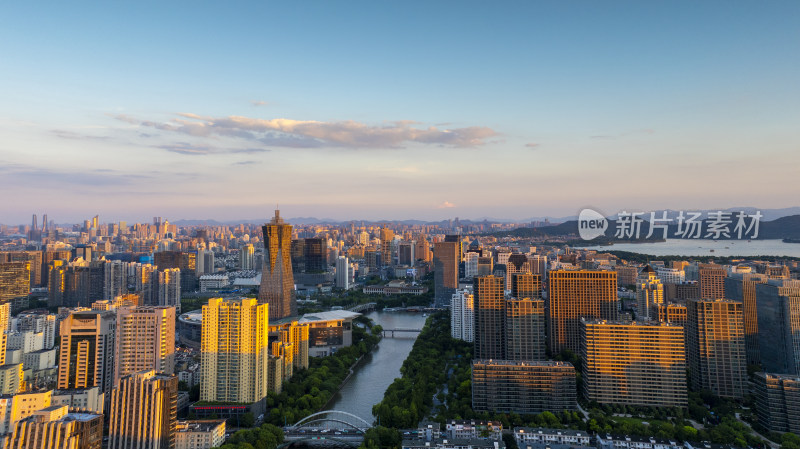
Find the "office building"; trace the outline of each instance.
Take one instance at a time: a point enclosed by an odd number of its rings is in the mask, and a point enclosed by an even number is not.
[[[714,264],[698,264],[698,278],[700,290],[700,298],[705,299],[721,299],[725,298],[724,291],[724,280],[727,276],[727,272],[722,266]]]
[[[570,270],[554,270],[549,272],[549,288],[547,304],[547,314],[548,344],[550,348],[551,354],[557,354],[566,349],[578,354],[580,350],[580,318],[592,319],[613,320],[618,319],[617,275],[616,271]]]
[[[281,219],[277,209],[274,218],[262,227],[265,249],[265,257],[262,272],[262,276],[258,299],[259,304],[268,304],[270,319],[276,320],[290,316],[297,316],[297,305],[294,293],[294,284],[291,259],[292,226]]]
[[[255,270],[255,250],[253,244],[246,244],[240,249],[239,254],[239,268],[242,270]]]
[[[268,393],[267,367],[269,352],[269,339],[268,306],[253,299],[246,298],[227,300],[220,298],[212,298],[202,309],[201,374],[201,400],[225,402],[252,403],[263,399]]]
[[[452,235],[447,235],[444,242],[436,242],[434,245],[433,261],[434,265],[434,281],[435,299],[437,306],[443,306],[448,305],[451,298],[458,286],[459,268],[461,257],[461,243],[458,236]]]
[[[392,252],[392,242],[394,238],[394,231],[383,226],[380,230],[379,235],[380,239],[380,243],[381,259],[382,266],[386,267],[394,265],[393,261]]]
[[[177,406],[178,380],[176,376],[159,374],[154,371],[142,371],[122,378],[118,387],[111,392],[111,403],[109,413],[109,425],[108,429],[109,449],[174,449],[177,420]]]
[[[666,323],[649,322],[618,322],[590,320],[582,322],[582,337],[581,349],[583,393],[588,400],[606,404],[617,404],[656,407],[686,407],[688,403],[686,376],[686,366],[683,327]]]
[[[474,342],[474,297],[472,287],[462,289],[458,289],[451,299],[450,315],[451,313],[451,337],[470,343]]]
[[[337,258],[336,269],[336,287],[347,291],[350,287],[350,270],[351,270],[348,258],[345,256],[340,256]]]
[[[483,360],[475,359],[472,364],[472,408],[477,412],[536,414],[546,411],[557,413],[566,410],[575,410],[577,406],[576,397],[576,377],[574,367],[568,362]]]
[[[117,319],[115,384],[124,376],[142,371],[153,370],[160,373],[173,374],[175,362],[175,332],[176,312],[174,307],[158,306],[142,306],[140,307],[125,307],[117,309]]]
[[[116,329],[116,314],[112,311],[82,311],[72,313],[60,323],[60,347],[58,373],[58,389],[82,389],[98,386],[104,394],[110,392],[114,382],[114,360]]]
[[[504,328],[506,317],[505,309],[504,288],[505,282],[504,278],[490,275],[476,277],[473,281],[474,309],[474,359],[490,359],[501,360],[505,358],[505,333]]]
[[[641,321],[646,320],[654,319],[656,315],[656,309],[659,304],[663,304],[664,300],[664,287],[660,279],[656,276],[656,272],[648,265],[640,272],[636,285],[637,307],[637,319]]]
[[[743,316],[745,335],[745,341],[747,361],[748,365],[757,365],[761,363],[760,356],[760,352],[756,290],[756,285],[766,283],[769,279],[765,274],[751,273],[735,273],[724,279],[724,294],[727,299],[735,300],[741,302],[743,306]]]
[[[760,424],[771,432],[791,432],[800,436],[800,377],[792,375],[775,374],[760,372],[755,374],[754,379],[757,417]]]
[[[0,262],[0,304],[11,303],[15,301],[26,300],[30,292],[31,265],[29,261],[19,261],[17,262]]]
[[[739,400],[745,395],[747,378],[742,303],[729,300],[692,300],[687,303],[687,358],[692,388],[696,391],[706,389],[720,396]]]
[[[800,375],[800,280],[791,280],[773,279],[765,283],[756,285],[756,300],[760,359],[763,370],[767,372],[781,374]]]
[[[101,449],[103,437],[103,414],[86,411],[69,411],[67,406],[49,406],[36,411],[29,417],[16,423],[12,434],[7,438],[5,448],[10,449]]]
[[[198,286],[198,279],[196,271],[197,254],[194,252],[168,251],[163,251],[154,253],[154,262],[160,271],[168,269],[179,269],[180,277],[180,284],[183,292],[193,292],[197,290]]]
[[[512,290],[512,275],[519,273],[528,273],[532,274],[532,269],[527,257],[523,254],[511,254],[508,258],[506,265],[506,283],[505,290]]]
[[[512,297],[519,299],[527,298],[534,299],[541,299],[542,295],[542,277],[540,274],[522,273],[513,273],[510,278],[511,279],[510,288]]]
[[[521,299],[510,299],[505,301],[505,321],[504,325],[505,343],[505,354],[504,359],[521,361],[530,360],[546,360],[545,317],[544,300],[525,297]]]

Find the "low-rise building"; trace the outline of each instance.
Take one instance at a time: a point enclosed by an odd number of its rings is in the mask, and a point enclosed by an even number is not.
[[[52,405],[65,405],[70,408],[94,411],[98,413],[104,413],[104,402],[105,394],[101,392],[99,387],[95,386],[90,388],[82,389],[54,390],[52,393],[52,397],[51,401]]]
[[[505,449],[505,443],[501,440],[474,439],[468,440],[439,438],[432,441],[426,441],[423,439],[406,439],[402,441],[402,449]]]
[[[571,447],[591,447],[591,436],[589,432],[565,429],[534,428],[528,427],[517,427],[513,429],[513,434],[519,448],[524,449],[529,448],[533,449]]]
[[[208,449],[222,445],[225,438],[226,420],[190,420],[177,422],[175,437],[175,449]]]
[[[596,446],[599,449],[683,449],[683,445],[675,440],[670,440],[652,437],[631,436],[623,435],[613,435],[609,434],[603,435],[598,434]]]
[[[445,426],[445,430],[447,438],[452,439],[462,439],[486,438],[498,440],[502,438],[502,434],[503,426],[501,422],[497,421],[463,420],[449,420]]]
[[[27,418],[16,423],[13,433],[6,441],[6,449],[101,449],[103,433],[103,414],[88,412],[69,412],[67,406],[50,406],[37,411]]]

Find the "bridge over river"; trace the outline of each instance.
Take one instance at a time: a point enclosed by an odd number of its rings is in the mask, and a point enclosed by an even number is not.
[[[373,425],[367,421],[351,413],[337,410],[325,410],[308,416],[292,425],[284,427],[284,443],[280,445],[278,449],[287,448],[295,444],[308,443],[320,443],[329,442],[335,444],[358,447],[363,440],[365,432]]]

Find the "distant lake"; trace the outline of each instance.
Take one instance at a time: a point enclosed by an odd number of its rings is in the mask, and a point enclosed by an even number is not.
[[[800,244],[794,243],[785,243],[781,240],[776,239],[747,241],[748,240],[722,240],[718,241],[701,239],[669,239],[664,242],[650,243],[621,243],[608,246],[588,246],[575,248],[603,251],[624,251],[657,256],[757,256],[763,255],[800,257]]]

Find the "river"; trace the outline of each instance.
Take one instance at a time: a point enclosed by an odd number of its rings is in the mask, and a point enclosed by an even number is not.
[[[668,239],[664,242],[648,243],[618,243],[608,246],[585,246],[581,248],[603,251],[627,251],[642,254],[648,254],[656,256],[664,256],[671,255],[688,257],[693,256],[742,256],[746,257],[761,256],[783,256],[800,257],[800,244],[794,243],[785,243],[781,240],[718,240],[720,241],[701,239]]]
[[[377,348],[365,357],[358,366],[355,373],[344,387],[337,393],[328,409],[338,410],[348,412],[360,417],[369,422],[373,422],[372,406],[381,401],[386,390],[396,377],[400,377],[400,368],[410,352],[418,333],[397,333],[395,337],[382,339]],[[386,329],[397,328],[406,328],[421,329],[427,319],[420,313],[394,312],[372,312],[365,315]]]

